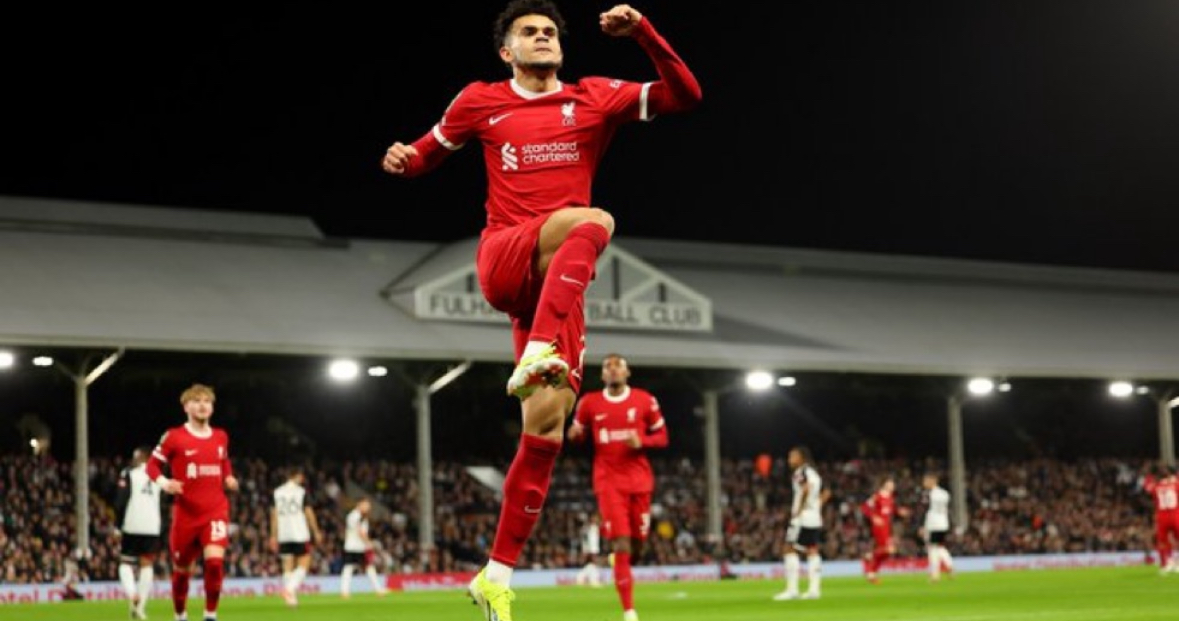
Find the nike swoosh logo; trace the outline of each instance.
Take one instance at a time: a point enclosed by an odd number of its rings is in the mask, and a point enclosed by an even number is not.
[[[577,286],[585,287],[585,283],[567,276],[566,274],[562,274],[558,277],[563,281],[569,283],[579,285]]]
[[[595,421],[596,420],[604,420],[609,415],[605,414],[598,414],[594,416]]]
[[[524,508],[524,512],[530,514],[538,514],[542,511],[540,507],[532,507],[526,505]]]
[[[198,450],[185,450],[185,455],[187,456],[191,456],[196,454]]]
[[[488,121],[489,125],[493,126],[497,124],[501,121],[512,115],[514,113],[506,113],[504,114],[490,117]]]

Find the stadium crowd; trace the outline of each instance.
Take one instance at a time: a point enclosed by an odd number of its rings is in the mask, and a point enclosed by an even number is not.
[[[1142,488],[1144,470],[1136,463],[1113,457],[1070,462],[1048,459],[970,463],[968,481],[969,526],[948,543],[956,556],[1153,549],[1152,501]],[[423,554],[418,542],[418,479],[415,464],[372,461],[323,462],[307,470],[311,502],[325,536],[314,552],[312,573],[327,574],[340,572],[345,515],[359,495],[369,494],[375,504],[370,526],[383,571],[395,573],[477,570],[494,535],[498,509],[497,493],[458,463],[439,463],[434,466],[435,546]],[[666,565],[711,562],[775,562],[781,559],[791,491],[785,460],[777,459],[768,475],[758,471],[752,459],[726,460],[722,465],[723,547],[707,538],[706,476],[701,461],[653,458],[658,483],[652,506],[652,534],[642,563]],[[4,455],[0,465],[0,583],[39,583],[60,581],[75,550],[74,466],[45,456]],[[944,472],[944,464],[932,461],[852,460],[816,464],[832,494],[825,506],[824,558],[858,559],[868,546],[868,531],[858,507],[885,473],[896,478],[898,505],[913,508],[912,516],[896,523],[898,556],[920,555],[920,478],[928,470]],[[579,532],[587,514],[595,510],[588,459],[570,456],[558,462],[545,516],[523,554],[521,566],[552,568],[580,567]],[[233,464],[242,484],[240,491],[231,494],[232,543],[227,567],[230,577],[267,577],[280,575],[278,556],[267,548],[272,490],[283,482],[284,470],[258,459],[238,459]],[[128,460],[118,457],[90,460],[90,548],[81,566],[83,580],[116,580],[119,548],[114,507],[118,474]],[[167,573],[166,561],[160,560],[160,576]]]

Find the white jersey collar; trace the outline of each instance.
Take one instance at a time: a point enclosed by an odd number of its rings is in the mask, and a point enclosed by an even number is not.
[[[197,432],[190,424],[186,422],[184,426],[189,433],[195,437],[202,438],[208,438],[212,436],[213,430],[211,426],[206,427],[205,431],[201,432]]]
[[[620,394],[616,396],[605,390],[603,390],[603,396],[608,402],[615,403],[620,403],[624,401],[629,397],[631,390],[629,386],[626,386]]]
[[[550,91],[539,93],[526,89],[516,82],[514,77],[509,80],[512,90],[518,95],[526,99],[536,99],[553,95],[562,92],[563,88],[563,83],[558,81],[557,89]]]

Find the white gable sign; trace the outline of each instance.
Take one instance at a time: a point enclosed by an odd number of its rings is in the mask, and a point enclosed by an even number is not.
[[[712,307],[709,299],[620,248],[609,246],[596,263],[596,277],[586,292],[586,326],[602,328],[707,332],[712,330]],[[492,308],[484,299],[478,284],[475,265],[471,264],[434,280],[422,284],[414,290],[414,312],[417,318],[448,321],[509,323],[506,315]]]

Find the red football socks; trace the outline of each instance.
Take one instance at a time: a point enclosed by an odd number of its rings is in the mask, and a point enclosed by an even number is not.
[[[597,259],[608,244],[609,235],[606,229],[595,223],[584,223],[573,228],[554,256],[548,267],[529,336],[530,341],[551,342],[555,340],[575,303],[585,292],[594,276]]]
[[[523,433],[516,455],[505,477],[501,510],[495,538],[490,555],[492,559],[513,568],[536,523],[539,519],[548,490],[554,465],[563,443]]]
[[[206,596],[206,612],[216,612],[222,587],[224,575],[224,562],[222,558],[211,558],[204,561],[204,584]]]
[[[178,615],[182,615],[185,613],[190,581],[190,574],[185,571],[174,571],[171,578],[172,588],[172,597],[174,612]]]
[[[634,607],[634,584],[631,563],[631,554],[628,552],[618,552],[614,554],[614,560],[613,575],[615,587],[619,595],[623,611],[632,610]]]

